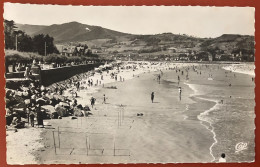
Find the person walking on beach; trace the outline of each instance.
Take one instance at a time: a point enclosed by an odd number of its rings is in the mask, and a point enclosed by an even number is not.
[[[106,104],[106,97],[104,93],[103,98],[103,104]]]
[[[43,116],[43,111],[42,113],[41,108],[39,104],[37,104],[36,109],[37,115],[37,119],[38,126],[39,128],[39,124],[40,126],[41,124],[44,129]]]
[[[31,126],[34,127],[34,120],[35,116],[33,112],[31,110],[30,116],[29,114]]]
[[[226,162],[225,155],[226,154],[222,153],[220,158],[219,159],[220,164],[221,163],[225,163]]]
[[[179,87],[179,98],[181,101],[181,97],[182,89],[183,88]]]
[[[154,98],[154,92],[152,92],[151,95],[151,100],[153,104]]]
[[[78,81],[76,84],[77,91],[79,91],[80,86],[80,82]]]
[[[92,109],[95,104],[96,99],[94,97],[91,97],[91,100],[90,98]]]
[[[29,67],[26,67],[24,74],[24,76],[27,80],[29,78],[30,72],[30,71]]]

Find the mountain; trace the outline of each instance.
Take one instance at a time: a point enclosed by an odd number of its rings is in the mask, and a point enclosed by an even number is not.
[[[124,36],[128,34],[124,33],[123,33],[115,31],[100,27],[101,26],[92,26],[75,22],[68,22],[70,23],[59,24],[55,24],[48,26],[36,26],[32,25],[31,27],[28,25],[24,25],[18,24],[18,26],[17,27],[24,31],[28,34],[31,35],[44,34],[48,34],[53,37],[54,37],[56,43],[71,42],[79,42],[91,40],[96,39],[110,39],[116,36]]]
[[[53,37],[56,46],[61,46],[60,48],[64,48],[63,46],[69,44],[78,45],[79,43],[88,45],[92,50],[95,53],[102,55],[126,55],[133,54],[150,57],[151,56],[172,55],[177,56],[181,54],[186,54],[203,52],[207,52],[213,55],[226,55],[239,54],[241,53],[249,55],[254,55],[254,36],[233,34],[224,34],[215,38],[201,38],[183,34],[166,33],[150,35],[139,35],[124,33],[97,26],[93,26],[76,22],[68,22],[70,23],[58,24],[54,24],[49,26],[29,25],[16,24],[17,27],[29,35],[48,34]]]
[[[31,36],[35,34],[43,29],[47,27],[47,26],[40,25],[36,25],[22,24],[16,24],[18,23],[15,24],[18,29],[23,31],[27,33],[25,34],[27,34]]]
[[[254,40],[254,36],[245,35],[229,34],[223,34],[222,36],[204,41],[201,45],[202,48],[207,49],[217,48],[220,50],[226,51],[226,53],[231,53],[232,51],[239,50],[245,50],[251,52],[252,55],[254,51],[254,44],[255,44]]]

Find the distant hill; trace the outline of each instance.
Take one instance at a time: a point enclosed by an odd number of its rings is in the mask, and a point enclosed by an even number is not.
[[[25,32],[27,32],[25,33],[31,36],[35,34],[43,29],[47,27],[47,26],[40,25],[36,25],[22,24],[16,24],[16,27],[21,30]]]
[[[128,34],[124,33],[123,33],[111,30],[97,26],[92,26],[75,22],[68,22],[70,23],[59,24],[55,24],[48,26],[36,26],[32,25],[31,27],[28,25],[24,25],[18,24],[18,28],[24,31],[28,34],[31,35],[44,34],[48,34],[53,37],[54,37],[56,43],[71,42],[78,42],[97,39],[101,39],[112,38],[116,36],[123,36]]]
[[[233,53],[237,54],[241,52],[254,55],[254,36],[233,34],[223,34],[222,36],[214,38],[201,38],[183,34],[178,34],[166,33],[151,35],[139,35],[124,33],[97,26],[93,26],[76,22],[68,22],[70,23],[59,24],[55,24],[48,26],[15,24],[19,29],[25,31],[28,35],[47,34],[53,37],[56,45],[67,45],[71,43],[75,45],[79,43],[86,44],[96,53],[106,55],[127,55],[131,54],[152,55],[158,56],[159,55],[171,54],[178,55],[183,53],[200,52],[202,51],[209,52],[214,55],[221,54],[231,55]],[[169,51],[173,48],[176,48],[176,54]]]
[[[219,48],[221,50],[226,51],[226,53],[230,53],[235,50],[245,50],[253,52],[254,48],[254,38],[253,36],[245,35],[227,34],[223,34],[222,36],[215,38],[209,39],[205,41],[201,44],[201,47],[205,49],[215,48]]]

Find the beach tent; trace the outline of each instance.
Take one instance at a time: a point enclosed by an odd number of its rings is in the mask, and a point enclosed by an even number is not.
[[[65,117],[63,116],[68,116],[69,114],[68,110],[67,109],[63,107],[58,104],[55,106],[55,111],[57,112],[58,116]]]
[[[94,71],[97,72],[101,70],[99,68],[95,68]]]
[[[64,102],[60,102],[59,104],[60,106],[65,108],[69,108],[71,106],[69,104]]]
[[[45,118],[49,118],[56,119],[58,118],[58,116],[57,112],[56,112],[54,107],[51,105],[44,105],[40,107],[44,110],[45,114]]]
[[[42,98],[38,98],[37,100],[36,98],[36,103],[40,105],[42,105],[46,104],[46,100]]]

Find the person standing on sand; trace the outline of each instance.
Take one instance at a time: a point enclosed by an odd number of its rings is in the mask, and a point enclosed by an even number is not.
[[[80,86],[80,82],[78,81],[76,84],[77,91],[79,91]]]
[[[152,92],[151,95],[151,100],[153,104],[154,98],[154,92]]]
[[[103,104],[106,104],[106,98],[104,93],[103,98]]]
[[[220,158],[219,159],[220,164],[221,163],[225,163],[226,162],[225,155],[226,154],[222,153]]]
[[[43,116],[43,112],[41,110],[41,106],[38,104],[37,104],[36,109],[37,115],[37,119],[38,126],[39,128],[39,124],[40,126],[41,124],[44,129]]]
[[[30,116],[29,114],[31,126],[34,127],[34,120],[35,116],[33,112],[31,110]]]
[[[183,88],[179,87],[179,98],[181,101],[181,97],[182,89]]]
[[[159,73],[158,77],[158,81],[160,85],[160,83],[161,75]]]
[[[94,97],[91,97],[91,100],[90,98],[92,109],[95,104],[96,99]]]
[[[24,74],[24,76],[27,80],[29,78],[30,72],[30,71],[29,67],[26,67]]]

